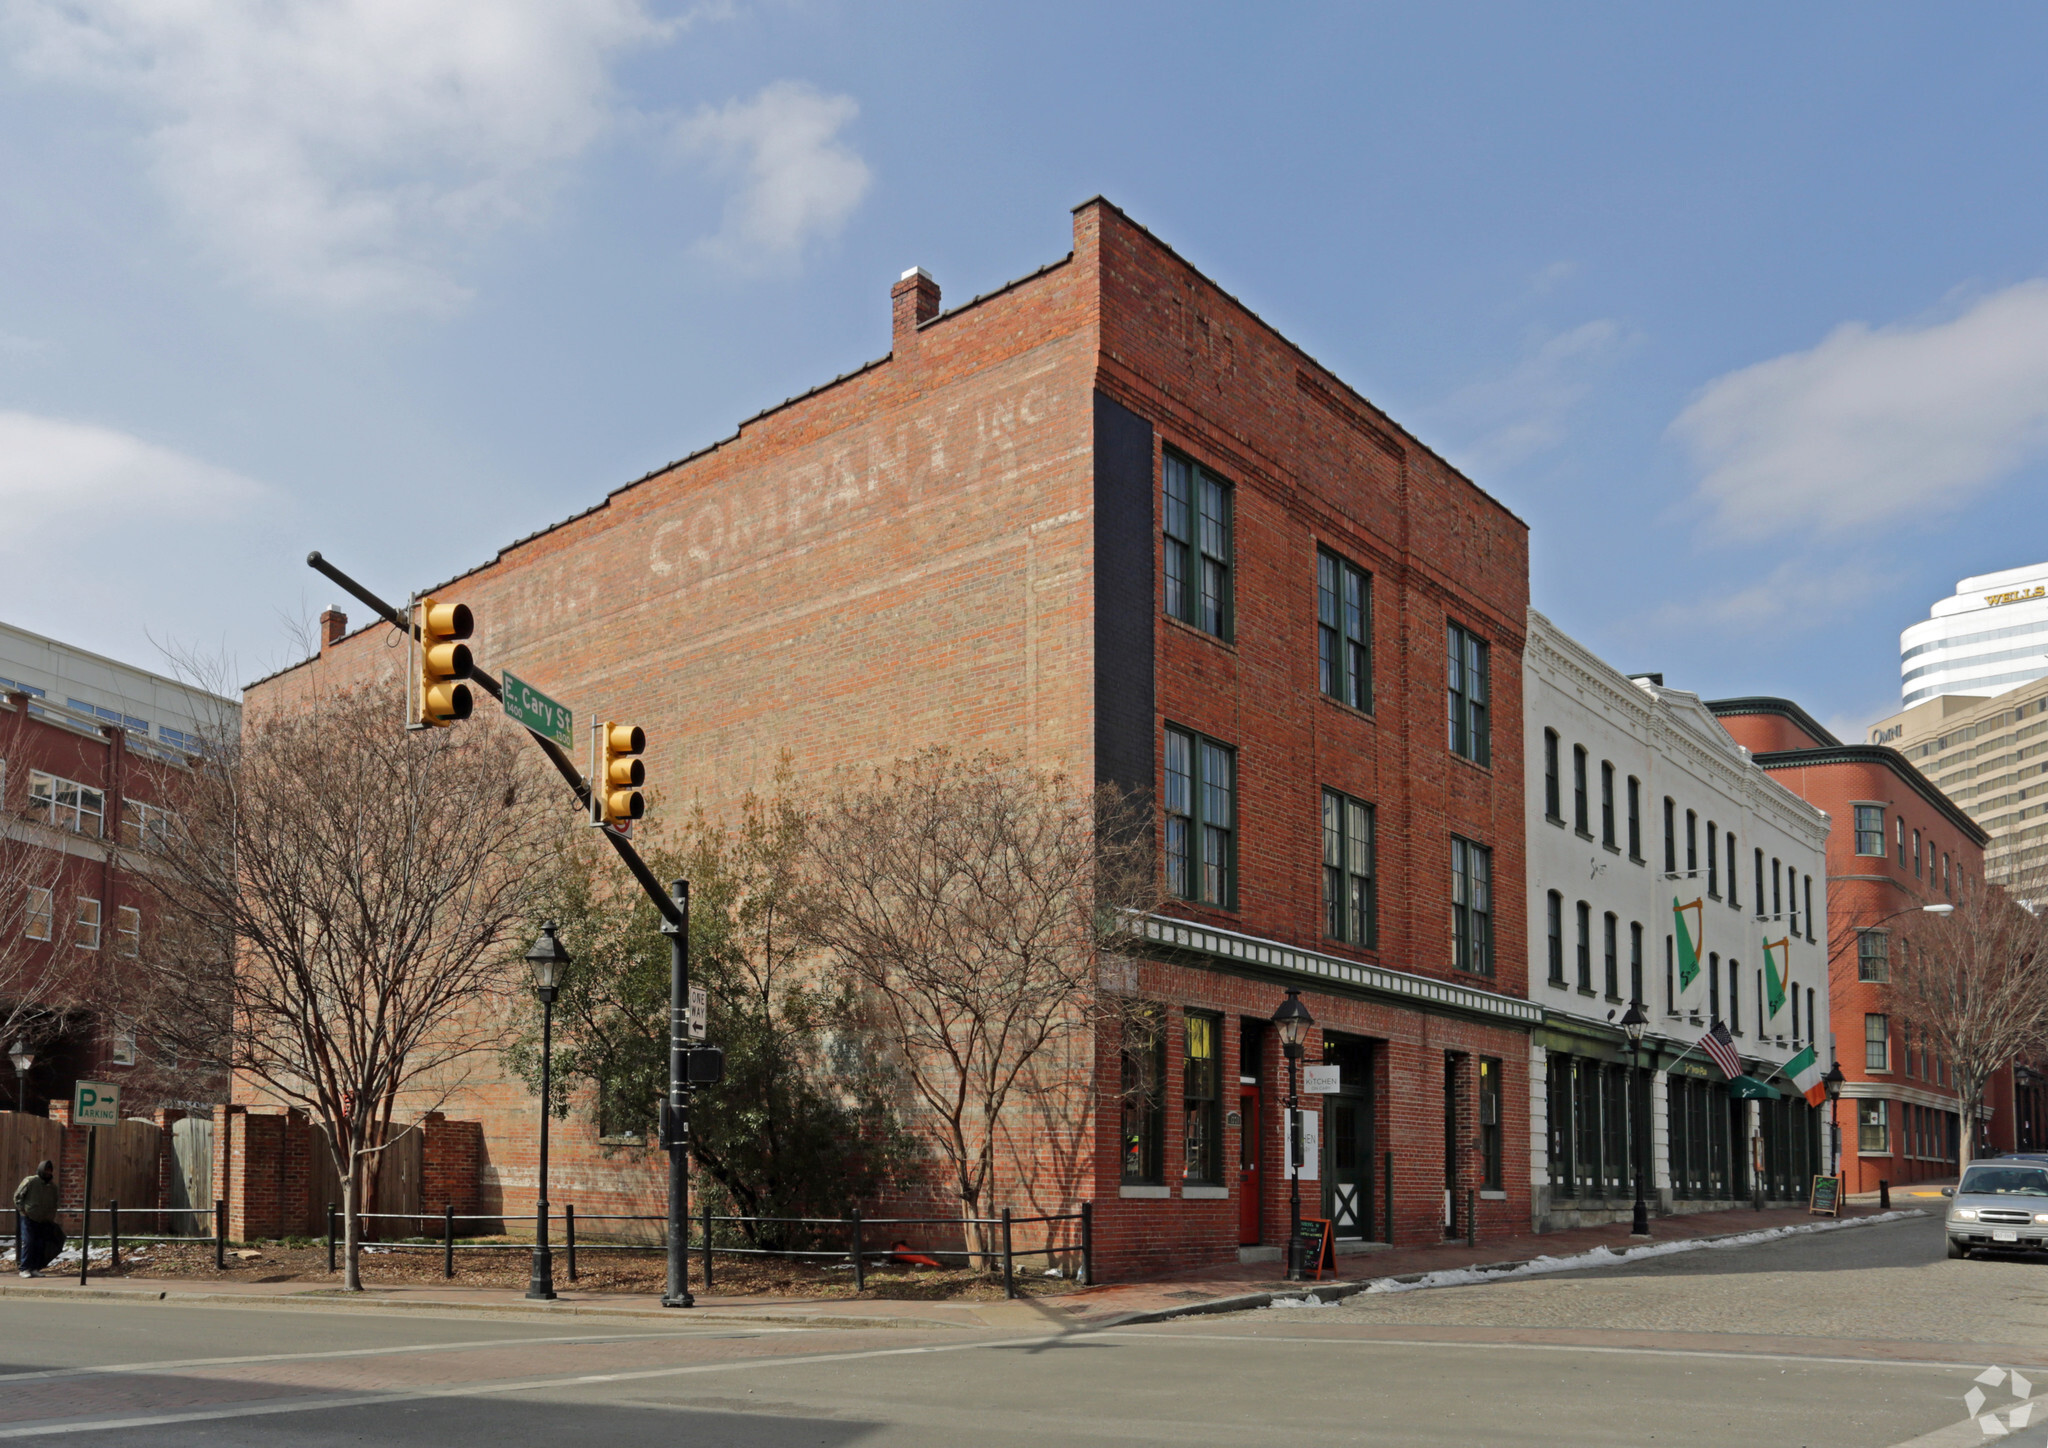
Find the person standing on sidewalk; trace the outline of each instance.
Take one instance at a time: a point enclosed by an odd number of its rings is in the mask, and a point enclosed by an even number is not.
[[[46,1159],[40,1163],[36,1172],[23,1179],[13,1196],[17,1222],[17,1263],[22,1277],[33,1277],[62,1250],[64,1235],[57,1221],[58,1193],[54,1183],[54,1162]]]

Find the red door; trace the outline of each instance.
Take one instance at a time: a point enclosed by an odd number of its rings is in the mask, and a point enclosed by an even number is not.
[[[1260,1167],[1261,1121],[1258,1092],[1245,1090],[1240,1096],[1240,1157],[1238,1193],[1240,1208],[1240,1245],[1258,1245],[1261,1240],[1261,1199],[1262,1175]]]

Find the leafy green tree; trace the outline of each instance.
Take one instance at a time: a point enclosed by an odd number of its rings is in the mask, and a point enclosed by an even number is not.
[[[915,1153],[889,1107],[893,1082],[864,1044],[855,997],[817,971],[789,922],[802,885],[803,824],[784,768],[775,794],[745,797],[729,826],[697,810],[671,839],[650,831],[639,846],[659,878],[691,881],[691,981],[709,991],[709,1039],[727,1052],[725,1082],[699,1092],[692,1108],[693,1158],[733,1214],[750,1218],[837,1215],[879,1193]],[[574,960],[557,1001],[553,1112],[565,1118],[580,1100],[593,1112],[601,1136],[655,1138],[668,1072],[669,944],[653,905],[624,877],[599,840],[572,844],[551,882],[544,908]],[[537,1006],[507,1057],[532,1090],[539,1086]],[[741,1230],[756,1245],[787,1248],[804,1236],[791,1228],[749,1222]]]

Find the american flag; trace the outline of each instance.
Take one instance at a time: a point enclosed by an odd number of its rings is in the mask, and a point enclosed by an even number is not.
[[[1698,1044],[1720,1067],[1728,1078],[1732,1080],[1742,1075],[1741,1062],[1727,1027],[1717,1020],[1710,1029],[1702,1035]]]

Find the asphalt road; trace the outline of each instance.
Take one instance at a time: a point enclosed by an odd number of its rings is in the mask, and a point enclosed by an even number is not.
[[[926,1448],[1067,1443],[1478,1445],[1715,1445],[1889,1448],[1943,1428],[1989,1442],[1964,1416],[1962,1397],[1986,1365],[2023,1366],[2048,1385],[2048,1265],[2028,1261],[1947,1263],[1936,1222],[1922,1219],[1588,1272],[1356,1298],[1341,1307],[1278,1309],[1079,1334],[771,1328],[648,1320],[553,1319],[0,1298],[0,1439],[59,1437],[86,1445],[543,1445]],[[2038,1431],[2000,1441],[2038,1444]]]

